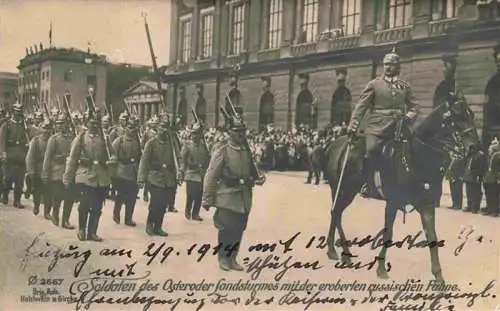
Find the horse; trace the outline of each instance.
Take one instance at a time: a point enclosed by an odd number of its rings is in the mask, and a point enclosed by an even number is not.
[[[397,212],[409,205],[419,212],[429,248],[433,275],[438,282],[444,282],[438,254],[435,220],[435,205],[442,192],[443,173],[451,153],[464,158],[470,146],[479,146],[479,138],[474,122],[474,116],[464,97],[455,96],[454,99],[437,106],[421,123],[413,128],[413,134],[406,144],[408,150],[404,153],[396,141],[384,145],[382,157],[383,161],[374,173],[374,179],[378,177],[377,189],[380,195],[374,199],[385,201],[385,223],[383,235],[383,242],[379,255],[375,258],[378,262],[377,276],[382,279],[389,278],[386,266],[386,255],[393,236],[393,226]],[[323,170],[329,183],[332,197],[331,219],[327,239],[327,256],[332,260],[339,260],[335,247],[335,233],[337,228],[340,238],[337,245],[342,248],[341,260],[345,264],[350,264],[352,255],[342,224],[342,213],[352,202],[365,182],[366,177],[359,173],[363,170],[365,147],[364,137],[360,135],[350,136],[344,135],[333,141],[327,150]],[[338,197],[335,202],[335,194],[340,184]],[[350,149],[347,159],[344,158],[348,147]],[[412,169],[408,171],[408,160]],[[341,168],[345,162],[344,174]],[[339,179],[342,174],[342,179],[339,185]],[[408,154],[408,158],[402,156]]]

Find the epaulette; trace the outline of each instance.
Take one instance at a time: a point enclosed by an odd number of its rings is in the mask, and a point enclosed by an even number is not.
[[[409,83],[404,80],[400,79],[397,80],[397,81],[399,85],[403,88],[410,88],[410,87]]]

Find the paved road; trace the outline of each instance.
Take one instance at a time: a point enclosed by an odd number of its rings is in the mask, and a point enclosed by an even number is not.
[[[170,292],[161,289],[165,282],[189,282],[226,283],[250,280],[254,284],[281,286],[299,280],[313,285],[309,295],[304,291],[295,292],[298,298],[311,297],[319,290],[320,283],[331,283],[329,292],[325,287],[318,297],[348,298],[347,303],[334,305],[332,300],[310,305],[308,310],[378,310],[389,303],[387,299],[380,303],[361,303],[368,293],[364,291],[339,291],[335,284],[358,282],[372,287],[378,284],[399,284],[411,279],[426,287],[431,277],[429,254],[426,248],[390,248],[388,258],[392,266],[390,281],[377,280],[374,269],[341,269],[326,258],[325,249],[305,246],[314,235],[318,238],[326,233],[329,223],[330,193],[326,185],[303,185],[303,179],[282,174],[270,174],[264,187],[255,188],[254,205],[246,232],[240,257],[249,259],[246,266],[257,258],[266,258],[269,252],[249,252],[249,246],[262,242],[286,241],[300,232],[291,245],[292,250],[283,255],[283,246],[278,245],[271,260],[282,262],[291,255],[289,265],[296,261],[309,262],[319,261],[320,269],[290,269],[276,282],[277,274],[284,269],[266,269],[253,281],[250,273],[220,271],[211,250],[198,262],[204,249],[200,248],[202,244],[216,245],[216,232],[211,220],[212,211],[201,213],[205,221],[200,223],[185,220],[182,213],[167,215],[164,228],[170,235],[166,238],[151,238],[143,232],[148,207],[141,201],[136,208],[135,219],[139,225],[135,228],[117,225],[111,220],[112,203],[108,202],[103,211],[99,233],[106,240],[101,243],[77,241],[76,232],[57,228],[40,215],[34,217],[30,207],[20,211],[10,206],[0,206],[0,310],[73,310],[76,306],[59,303],[20,303],[21,295],[30,296],[34,289],[56,289],[61,296],[67,296],[72,282],[96,276],[96,269],[124,269],[122,276],[129,270],[136,274],[126,278],[137,278],[141,281],[124,281],[131,286],[136,285],[136,289],[121,287],[122,292],[106,292],[101,294],[110,297],[132,296],[145,281],[150,278],[149,291],[138,292],[140,296],[155,296],[162,299],[186,298],[190,290]],[[445,240],[445,247],[440,248],[440,258],[445,279],[449,285],[457,284],[461,292],[454,293],[480,292],[490,280],[499,280],[499,231],[500,219],[438,208],[437,213],[437,229],[440,238]],[[222,286],[217,287],[219,294],[228,294],[224,303],[214,295],[207,295],[215,289],[215,284],[206,291],[198,291],[191,299],[200,299],[189,303],[181,301],[175,310],[194,310],[204,301],[203,310],[304,310],[306,302],[284,304],[286,291],[267,291],[259,285],[257,293],[262,305],[244,306],[251,295],[251,290],[224,292]],[[358,198],[344,214],[344,228],[349,239],[378,233],[383,225],[383,202]],[[73,275],[75,265],[84,257],[60,259],[49,273],[48,269],[52,258],[38,258],[34,255],[26,256],[26,250],[38,235],[39,239],[30,250],[53,250],[59,248],[67,255],[70,245],[80,252],[91,251],[90,257],[76,279]],[[421,230],[419,215],[411,212],[403,225],[402,214],[398,215],[395,226],[395,239],[400,240]],[[144,304],[95,304],[90,305],[90,310],[141,310]],[[378,252],[367,247],[351,249],[363,264],[371,262]],[[499,299],[488,298],[475,300],[472,310],[493,310]],[[151,243],[155,243],[150,254],[165,243],[148,267],[148,256],[143,255]],[[465,310],[464,299],[442,301],[443,307],[451,303],[459,310]],[[124,249],[122,256],[105,256],[101,251],[106,248]],[[183,186],[178,192],[176,207],[182,212],[185,198]],[[51,286],[41,284],[43,278],[62,278],[62,284]],[[164,305],[152,305],[150,310],[170,310],[172,301],[163,301]],[[459,233],[466,228],[475,230],[466,241]],[[164,262],[159,262],[169,246],[174,248]],[[77,224],[76,205],[70,221]],[[465,241],[463,248],[457,256],[453,251]],[[374,292],[372,297],[382,297],[381,292]],[[408,305],[412,301],[400,302],[397,306]],[[447,206],[449,198],[444,197],[442,204]],[[187,255],[188,249],[195,244],[191,255]],[[28,261],[23,271],[22,262],[26,257]],[[273,301],[266,305],[263,301],[272,297]],[[131,251],[131,259],[126,256],[127,250]],[[233,304],[232,300],[239,297],[240,301]],[[495,286],[489,293],[498,292]],[[154,283],[161,283],[155,291]],[[393,298],[395,291],[387,293]],[[141,278],[149,271],[149,277]],[[412,303],[422,304],[421,300]]]

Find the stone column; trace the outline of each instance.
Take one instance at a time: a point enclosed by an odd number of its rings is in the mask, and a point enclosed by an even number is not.
[[[193,10],[192,17],[192,21],[191,26],[192,24],[191,37],[192,35],[191,44],[191,60],[195,60],[198,59],[199,54],[200,30],[200,11],[198,3],[198,1],[195,1],[196,4],[194,5]]]
[[[222,41],[222,35],[221,31],[222,21],[223,16],[222,13],[224,5],[222,0],[217,0],[215,4],[213,19],[213,41],[211,63],[211,68],[218,68],[221,55]]]
[[[293,44],[293,40],[295,36],[296,24],[296,5],[298,4],[298,0],[283,0],[283,30],[282,35],[281,56],[282,58],[287,57],[291,57],[291,45]]]
[[[429,23],[431,20],[431,0],[420,0],[413,2],[413,38],[415,39],[428,37],[429,33]]]
[[[176,1],[171,1],[171,5],[170,10],[171,10],[170,19],[171,20],[170,25],[170,49],[169,62],[170,64],[174,64],[177,62],[178,58],[178,44],[177,46],[178,40],[178,0],[174,0]]]
[[[319,20],[319,25],[318,34],[330,28],[331,15],[332,9],[332,1],[330,0],[320,0],[319,3],[319,10],[318,14]]]
[[[258,51],[260,50],[261,34],[261,30],[267,18],[265,15],[264,8],[262,5],[262,1],[248,1],[249,9],[249,22],[245,25],[249,27],[245,34],[249,36],[248,41],[249,44],[248,49],[250,62],[256,62],[258,59]]]

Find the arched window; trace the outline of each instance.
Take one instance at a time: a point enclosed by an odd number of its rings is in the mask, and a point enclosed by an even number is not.
[[[262,94],[260,101],[259,112],[259,129],[263,129],[264,128],[268,125],[274,123],[274,95],[269,91],[267,91]]]
[[[296,109],[295,126],[298,127],[303,124],[303,125],[312,126],[312,111],[313,95],[308,89],[304,89],[298,94],[296,102]]]
[[[331,108],[330,113],[331,113],[330,120],[331,124],[340,125],[344,122],[348,123],[350,121],[351,113],[351,108],[352,98],[350,90],[345,86],[339,86],[335,91],[332,96]]]

